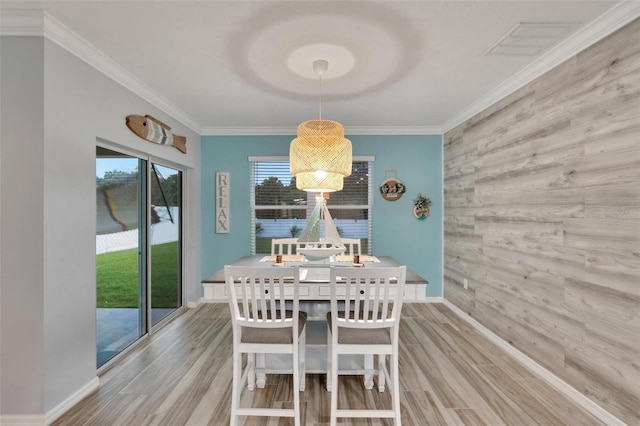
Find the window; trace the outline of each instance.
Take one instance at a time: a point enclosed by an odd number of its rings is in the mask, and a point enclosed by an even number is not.
[[[270,254],[272,238],[282,238],[299,237],[306,224],[306,219],[313,209],[315,202],[315,194],[296,189],[295,178],[290,175],[288,157],[250,157],[251,167],[251,202],[252,254]],[[327,205],[341,236],[345,238],[361,238],[362,252],[371,254],[372,248],[371,240],[372,232],[372,157],[354,157],[352,164],[352,175],[344,179],[344,187],[342,191],[331,193]]]

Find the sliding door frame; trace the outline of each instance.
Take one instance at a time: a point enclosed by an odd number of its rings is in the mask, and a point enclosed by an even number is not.
[[[144,255],[145,268],[144,272],[145,300],[140,300],[140,306],[145,308],[145,323],[139,326],[147,328],[138,339],[97,369],[97,374],[99,375],[109,369],[116,361],[120,359],[142,342],[159,330],[171,320],[185,311],[186,307],[186,276],[185,265],[187,256],[186,251],[186,240],[185,223],[183,219],[185,215],[184,209],[186,205],[185,199],[187,184],[187,170],[185,166],[152,156],[146,153],[130,149],[98,138],[95,146],[115,151],[147,162],[144,181],[146,194],[144,211],[146,216],[144,234],[146,241],[146,245],[140,248]],[[177,170],[181,173],[180,186],[180,226],[179,230],[180,242],[180,306],[173,312],[161,320],[152,327],[151,308],[151,200],[151,164],[156,164]]]
[[[147,306],[147,326],[150,335],[158,331],[161,327],[181,313],[185,310],[186,278],[184,265],[185,261],[185,245],[184,209],[184,194],[186,170],[185,168],[163,160],[148,157],[147,166],[147,228],[146,232],[147,242],[146,248],[147,252],[146,264],[147,264],[146,288]],[[174,169],[180,172],[180,219],[179,230],[180,248],[179,252],[180,262],[180,305],[171,313],[154,325],[151,317],[153,308],[151,299],[152,295],[152,281],[151,259],[153,247],[151,239],[151,182],[152,164],[158,165]]]

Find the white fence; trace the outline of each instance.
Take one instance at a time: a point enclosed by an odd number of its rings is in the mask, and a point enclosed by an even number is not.
[[[157,208],[161,221],[151,226],[151,238],[152,244],[159,244],[168,242],[177,241],[179,237],[179,209],[176,207],[171,207],[171,214],[173,218],[173,224],[169,219],[166,209]],[[130,249],[138,247],[138,229],[96,236],[96,254]]]

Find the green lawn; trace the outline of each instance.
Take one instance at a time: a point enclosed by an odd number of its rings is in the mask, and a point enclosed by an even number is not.
[[[97,308],[131,308],[138,307],[138,249],[130,249],[96,255],[97,269]],[[178,242],[171,242],[152,246],[152,268],[153,273],[152,296],[152,308],[176,308],[178,303],[178,291],[177,287],[178,275]]]

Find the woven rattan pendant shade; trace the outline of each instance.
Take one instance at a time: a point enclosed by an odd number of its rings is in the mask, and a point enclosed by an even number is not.
[[[342,190],[343,186],[343,178],[351,174],[352,164],[352,146],[350,141],[344,137],[344,128],[340,123],[328,120],[310,120],[302,123],[298,126],[298,137],[291,142],[290,149],[290,170],[292,175],[296,177],[296,185],[298,189],[313,192],[332,192]]]

